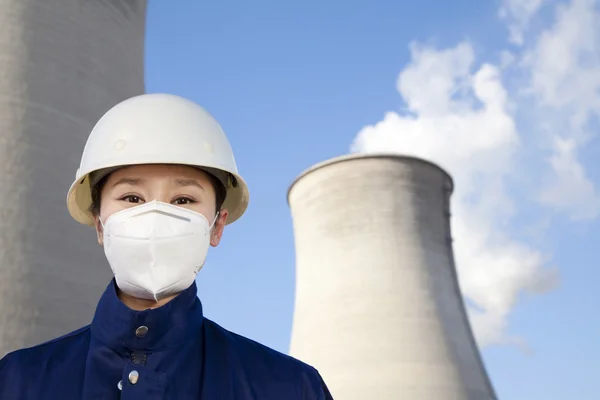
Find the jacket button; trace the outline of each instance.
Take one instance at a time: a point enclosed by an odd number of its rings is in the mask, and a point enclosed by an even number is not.
[[[128,376],[129,382],[134,385],[138,382],[139,376],[139,375],[138,371],[134,370],[130,372]]]
[[[122,391],[123,385],[123,384],[122,380],[120,380],[117,385],[118,389]]]
[[[146,335],[148,331],[148,327],[144,326],[141,326],[136,329],[135,333],[138,338],[142,338]]]

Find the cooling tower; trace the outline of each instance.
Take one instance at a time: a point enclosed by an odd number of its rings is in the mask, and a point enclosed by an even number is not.
[[[96,120],[107,110],[121,100],[144,92],[143,71],[146,0],[0,0],[0,202],[0,357],[13,349],[36,344],[89,323],[100,295],[110,280],[110,271],[92,228],[77,225],[70,217],[66,207],[66,193],[75,175],[87,137]]]
[[[416,158],[388,155],[350,155],[326,161],[304,172],[291,186],[288,195],[293,221],[296,251],[296,301],[290,354],[315,366],[322,374],[334,397],[343,400],[399,400],[487,400],[496,398],[473,337],[459,289],[453,257],[449,218],[449,203],[453,185],[452,178],[435,164]]]

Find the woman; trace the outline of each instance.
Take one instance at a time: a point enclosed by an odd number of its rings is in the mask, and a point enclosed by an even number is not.
[[[248,192],[246,184],[238,172],[229,142],[218,124],[204,109],[192,102],[176,96],[163,94],[146,94],[126,100],[107,112],[95,126],[85,147],[77,177],[69,191],[67,201],[69,212],[76,221],[94,227],[114,276],[100,300],[91,325],[41,345],[13,352],[0,361],[0,399],[198,399],[323,400],[332,398],[318,372],[308,365],[226,330],[203,316],[195,282],[196,274],[204,264],[209,245],[218,246],[225,225],[238,219],[248,207]]]

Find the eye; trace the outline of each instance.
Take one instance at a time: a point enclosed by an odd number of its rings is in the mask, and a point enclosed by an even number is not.
[[[130,203],[140,203],[142,200],[139,196],[133,195],[127,195],[119,199]]]
[[[196,203],[196,201],[187,197],[179,197],[174,200],[173,203],[177,205],[184,205]]]

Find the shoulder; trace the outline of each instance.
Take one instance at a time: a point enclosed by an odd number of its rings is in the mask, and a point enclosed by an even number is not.
[[[297,399],[324,400],[332,399],[319,373],[315,368],[297,359],[266,346],[258,342],[230,331],[210,320],[205,319],[205,331],[213,342],[227,354],[222,354],[227,358],[237,360],[250,382],[265,382],[272,386],[276,381],[279,386],[293,387],[294,394],[298,394]],[[292,397],[286,394],[286,398],[291,399]]]
[[[314,368],[305,363],[290,356],[273,349],[253,340],[228,330],[219,325],[211,320],[205,319],[209,333],[212,333],[211,337],[223,342],[230,347],[230,351],[235,351],[240,357],[249,358],[256,362],[262,361],[268,363],[272,363],[278,367],[287,367],[298,370],[313,370]]]
[[[69,363],[73,358],[78,356],[80,352],[74,350],[89,343],[89,325],[75,331],[35,346],[14,351],[8,354],[0,360],[0,387],[12,380],[30,373],[36,373],[38,368],[47,368],[48,364],[60,364]]]

